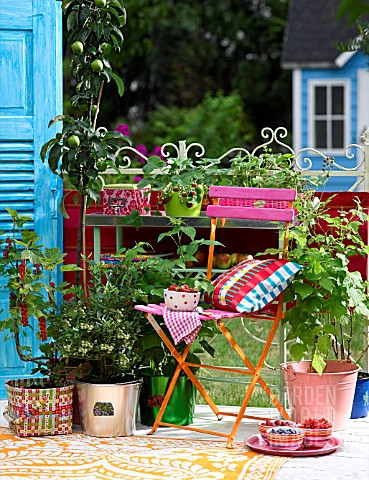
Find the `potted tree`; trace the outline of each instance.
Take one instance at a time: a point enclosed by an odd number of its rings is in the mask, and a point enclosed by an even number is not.
[[[49,127],[56,122],[63,122],[63,130],[43,146],[41,152],[41,160],[47,161],[52,172],[64,179],[68,180],[79,194],[73,199],[76,203],[80,202],[80,218],[78,230],[77,265],[81,266],[81,254],[84,250],[84,232],[86,208],[94,201],[98,203],[103,185],[102,173],[110,166],[118,171],[121,159],[114,154],[120,147],[131,143],[128,137],[117,131],[109,131],[105,128],[96,126],[101,102],[104,84],[112,80],[116,82],[119,95],[123,95],[124,89],[123,82],[117,74],[113,72],[108,56],[112,50],[120,51],[123,44],[122,29],[127,21],[123,0],[64,0],[62,5],[66,21],[68,40],[72,53],[73,74],[76,84],[76,93],[71,99],[71,104],[81,113],[75,117],[68,115],[60,115],[50,120]],[[65,216],[64,197],[61,204],[61,211]],[[77,271],[76,285],[80,284],[80,275]]]
[[[0,276],[6,279],[5,287],[9,290],[9,308],[6,317],[0,321],[0,331],[8,331],[5,340],[12,340],[20,360],[36,364],[31,374],[40,373],[46,378],[31,378],[6,381],[6,387],[8,398],[8,407],[4,413],[10,425],[19,436],[32,436],[72,433],[72,415],[73,385],[68,385],[64,360],[59,354],[57,343],[51,336],[53,329],[52,318],[57,309],[56,296],[70,293],[65,283],[55,286],[54,279],[58,266],[63,270],[73,270],[74,266],[61,266],[64,256],[58,248],[42,248],[37,233],[24,228],[25,224],[31,222],[32,218],[18,214],[15,210],[7,209],[13,224],[10,236],[7,236],[0,261]],[[32,330],[37,330],[37,336],[41,341],[40,354],[35,356],[31,354],[31,348],[24,340]],[[6,232],[0,231],[0,236],[6,235]]]
[[[287,331],[286,341],[290,343],[289,351],[295,362],[288,362],[282,366],[291,409],[294,420],[300,421],[307,417],[324,417],[333,422],[335,430],[345,427],[350,416],[357,374],[359,368],[353,358],[353,344],[355,340],[362,346],[364,340],[361,333],[368,322],[369,310],[369,301],[367,295],[367,282],[363,281],[360,272],[349,270],[349,259],[351,255],[368,255],[369,249],[360,236],[359,230],[369,218],[357,200],[357,207],[347,212],[341,211],[339,216],[333,217],[324,211],[327,202],[321,202],[317,198],[305,204],[303,211],[298,212],[299,222],[291,228],[290,235],[291,246],[289,258],[304,266],[285,293],[285,301],[291,303],[284,320]]]

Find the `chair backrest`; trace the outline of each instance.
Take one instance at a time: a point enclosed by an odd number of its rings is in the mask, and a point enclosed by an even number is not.
[[[206,211],[206,215],[214,218],[234,218],[256,220],[290,222],[294,219],[294,211],[292,203],[296,199],[297,193],[295,189],[277,189],[221,186],[210,186],[209,195],[213,200],[213,204],[208,206]]]
[[[297,193],[295,189],[278,189],[239,187],[218,186],[211,186],[209,190],[209,195],[213,200],[213,204],[207,206],[206,215],[211,217],[210,240],[215,240],[217,224],[217,218],[223,219],[230,218],[286,223],[286,228],[284,234],[282,252],[282,258],[287,258],[288,240],[288,227],[294,218],[295,212],[293,206],[293,201],[297,198]],[[209,249],[207,269],[207,278],[211,280],[212,274],[214,251],[214,245],[210,245]]]

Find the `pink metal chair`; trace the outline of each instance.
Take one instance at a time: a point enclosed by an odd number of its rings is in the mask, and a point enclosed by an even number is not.
[[[160,307],[155,305],[135,307],[146,312],[147,318],[177,361],[178,365],[163,401],[159,414],[150,433],[154,433],[159,426],[167,426],[185,429],[220,436],[227,438],[227,447],[231,448],[241,422],[243,418],[249,418],[263,420],[264,418],[245,414],[246,410],[255,387],[258,383],[262,387],[281,414],[286,420],[291,420],[288,414],[262,377],[261,371],[281,319],[283,318],[283,293],[276,299],[276,307],[272,313],[258,312],[245,314],[218,310],[206,310],[207,316],[201,316],[202,319],[213,319],[233,349],[248,369],[234,368],[192,363],[185,361],[191,345],[188,345],[183,354],[179,354],[172,342],[159,326],[153,315],[161,313]],[[226,226],[227,219],[234,218],[246,220],[258,220],[262,222],[276,222],[284,227],[283,250],[282,258],[287,258],[288,236],[288,227],[294,216],[293,202],[296,198],[296,189],[276,189],[212,186],[208,194],[213,200],[213,204],[207,207],[206,213],[211,219],[210,239],[215,241],[218,218]],[[179,426],[160,422],[178,377],[182,371],[188,376],[220,421],[223,416],[231,415],[236,417],[230,433],[219,432],[187,426]],[[251,379],[240,408],[237,414],[220,411],[195,375],[191,372],[191,367],[200,367],[206,369],[248,375]],[[270,329],[258,362],[254,366],[224,324],[224,319],[242,316],[270,321]],[[207,278],[211,280],[213,262],[214,246],[210,246],[208,259]]]

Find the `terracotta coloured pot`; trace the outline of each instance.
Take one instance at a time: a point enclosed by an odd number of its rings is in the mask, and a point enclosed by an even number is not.
[[[311,361],[292,362],[288,362],[281,365],[282,370],[287,391],[289,406],[291,410],[290,414],[293,420],[298,423],[302,422],[308,418],[325,418],[332,423],[334,430],[340,430],[346,428],[350,417],[359,367],[355,364],[336,360],[328,360],[326,370],[320,377],[317,373],[309,373]]]

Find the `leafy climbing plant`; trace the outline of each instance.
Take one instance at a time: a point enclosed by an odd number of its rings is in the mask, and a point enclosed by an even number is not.
[[[122,0],[64,0],[62,4],[63,12],[66,19],[67,37],[72,53],[72,72],[75,79],[75,93],[70,101],[80,112],[77,118],[67,115],[58,115],[50,121],[49,126],[57,122],[63,122],[62,131],[42,146],[41,159],[48,162],[51,171],[62,178],[68,177],[70,182],[81,196],[81,200],[75,196],[75,202],[80,202],[80,217],[78,233],[77,258],[77,265],[80,266],[83,247],[84,221],[87,206],[93,201],[99,202],[103,181],[101,174],[109,166],[118,171],[121,160],[116,154],[118,148],[131,143],[130,138],[120,132],[110,131],[103,127],[98,127],[97,122],[104,85],[112,80],[116,83],[120,97],[124,92],[124,85],[122,80],[113,70],[108,57],[113,50],[120,52],[124,41],[122,30],[126,22],[126,11]],[[64,208],[64,196],[61,205],[62,214],[66,215]],[[80,284],[78,271],[76,284]]]

